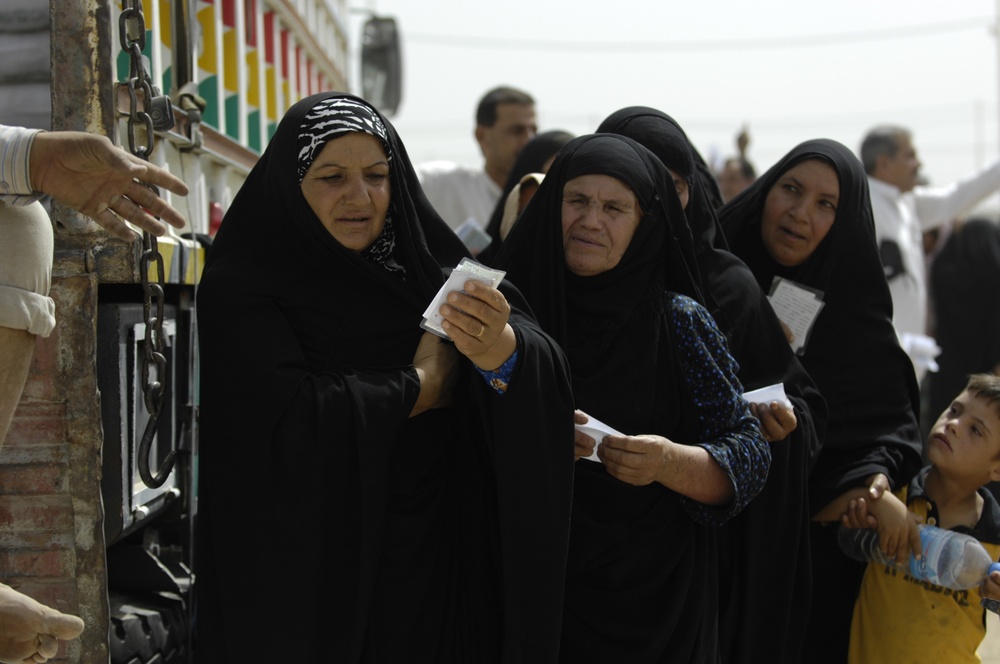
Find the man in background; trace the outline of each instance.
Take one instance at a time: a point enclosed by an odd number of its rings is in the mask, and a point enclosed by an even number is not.
[[[937,346],[927,333],[928,300],[923,245],[923,232],[939,227],[963,216],[977,204],[1000,187],[1000,160],[996,160],[962,179],[943,187],[918,186],[921,164],[909,130],[895,125],[882,125],[870,130],[861,144],[861,160],[868,175],[877,241],[893,301],[893,323],[902,346],[913,360],[918,380],[922,379],[928,369],[934,370]]]
[[[451,228],[457,229],[470,219],[480,229],[484,229],[490,218],[518,154],[523,147],[537,132],[537,126],[534,99],[527,93],[511,87],[503,86],[491,90],[482,97],[477,108],[475,136],[483,155],[484,163],[481,169],[440,161],[423,164],[417,168],[421,184],[429,201]]]

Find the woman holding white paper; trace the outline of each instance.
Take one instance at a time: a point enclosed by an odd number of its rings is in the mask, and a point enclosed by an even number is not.
[[[804,287],[806,295],[818,294],[823,303],[799,358],[827,402],[830,416],[819,456],[809,478],[809,499],[812,515],[813,600],[804,659],[813,662],[846,662],[853,605],[865,566],[842,555],[836,542],[837,523],[846,506],[843,496],[858,486],[871,487],[873,497],[907,483],[921,467],[921,445],[917,426],[918,392],[912,365],[899,345],[891,321],[891,302],[875,239],[867,180],[860,162],[844,145],[822,138],[798,145],[746,190],[719,210],[719,217],[732,251],[746,263],[766,293],[779,278]]]
[[[630,137],[651,150],[666,165],[676,190],[685,194],[684,213],[691,231],[708,310],[728,341],[728,348],[739,366],[737,375],[771,448],[771,465],[765,487],[744,510],[720,528],[720,653],[723,664],[738,662],[800,663],[812,586],[809,547],[810,514],[807,499],[807,476],[819,451],[826,420],[826,405],[815,386],[795,356],[767,298],[747,266],[729,251],[711,199],[712,175],[678,123],[660,110],[642,106],[622,108],[605,119],[597,129]]]
[[[765,482],[770,452],[745,401],[726,342],[705,309],[688,230],[677,194],[667,185],[666,170],[652,153],[628,138],[606,133],[577,138],[564,146],[494,261],[522,290],[544,329],[560,342],[570,361],[576,407],[623,434],[596,441],[579,433],[562,643],[560,661],[629,664],[669,662],[716,662],[718,649],[715,526],[741,510]],[[596,442],[599,462],[586,460]]]
[[[420,328],[423,312],[445,282],[444,272],[469,254],[424,198],[402,143],[387,120],[362,99],[333,92],[306,98],[289,109],[263,155],[232,204],[209,255],[198,297],[201,356],[201,427],[196,657],[199,662],[449,662],[554,661],[558,643],[572,481],[572,408],[567,367],[562,353],[525,312],[515,289],[468,281],[440,307],[449,342]]]

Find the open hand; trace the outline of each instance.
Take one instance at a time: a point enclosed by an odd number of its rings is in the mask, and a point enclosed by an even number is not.
[[[31,184],[34,190],[50,195],[57,201],[86,215],[118,238],[132,240],[136,234],[123,221],[127,221],[154,235],[163,236],[168,228],[155,217],[177,228],[183,228],[186,222],[181,214],[142,183],[159,186],[179,195],[187,195],[188,189],[184,182],[164,170],[117,147],[106,137],[84,132],[54,131],[35,134],[29,159]]]

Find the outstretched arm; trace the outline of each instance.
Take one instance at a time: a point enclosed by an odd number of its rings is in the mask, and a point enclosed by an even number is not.
[[[140,159],[117,147],[106,137],[83,132],[54,131],[41,132],[34,136],[29,159],[30,178],[33,189],[51,196],[57,201],[71,207],[88,216],[115,236],[125,240],[133,239],[134,233],[121,219],[128,221],[142,229],[159,236],[165,234],[167,227],[156,218],[181,229],[186,223],[181,213],[141,183],[159,186],[179,195],[186,195],[189,189],[183,182],[165,170]]]

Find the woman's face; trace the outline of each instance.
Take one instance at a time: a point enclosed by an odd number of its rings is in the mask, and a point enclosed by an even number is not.
[[[834,222],[839,201],[839,184],[836,172],[828,163],[816,160],[806,160],[794,166],[780,176],[768,193],[764,205],[761,227],[762,238],[767,251],[774,260],[785,267],[799,266],[808,259],[828,233]]]
[[[668,168],[668,172],[671,177],[672,182],[676,192],[680,200],[682,208],[686,210],[690,196],[689,188],[687,180],[674,171]]]
[[[629,245],[641,218],[641,212],[636,197],[630,188],[620,180],[606,175],[585,175],[570,180],[563,186],[562,225],[566,265],[570,271],[579,276],[593,276],[614,268],[618,264]]]
[[[369,247],[379,235],[384,226],[390,201],[389,165],[381,144],[374,136],[359,132],[353,132],[328,141],[306,173],[301,185],[304,197],[324,226],[339,243],[352,251],[359,252]]]

